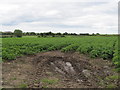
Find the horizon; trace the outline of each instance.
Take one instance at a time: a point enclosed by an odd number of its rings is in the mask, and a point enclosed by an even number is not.
[[[95,34],[106,35],[104,34],[111,35],[118,35],[120,33],[115,34],[111,33],[107,34],[108,33],[83,33],[85,32],[81,33],[82,32],[76,33],[75,32],[71,33],[67,32],[68,34],[74,34],[72,33],[79,34]],[[64,33],[58,32],[47,31],[45,32],[33,32],[36,33],[46,33],[50,32],[54,33],[61,33],[61,34],[66,33],[66,32],[62,32]],[[9,32],[14,33],[14,31],[0,31],[1,34],[1,32],[4,33],[8,33]],[[21,31],[23,32],[21,33],[30,33],[34,31],[28,32]]]

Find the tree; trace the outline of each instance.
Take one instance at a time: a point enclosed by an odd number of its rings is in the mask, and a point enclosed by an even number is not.
[[[96,35],[101,35],[98,33],[96,33]]]
[[[30,35],[30,33],[28,32],[26,32],[26,35]]]
[[[64,33],[62,34],[64,35],[68,35],[68,33],[66,32]]]
[[[18,29],[17,28],[14,32],[14,35],[17,37],[22,37],[22,31]]]
[[[94,32],[93,34],[92,32],[92,36],[95,36]]]
[[[51,36],[54,37],[55,37],[55,33],[51,33]]]
[[[70,35],[78,35],[75,33],[70,33]]]
[[[60,32],[58,33],[55,34],[57,35],[62,35]]]
[[[2,32],[2,35],[13,35],[13,33],[9,31],[5,32]]]
[[[81,33],[78,35],[89,36],[89,33]]]
[[[41,37],[45,36],[44,35],[44,33],[40,33]]]
[[[36,33],[34,32],[30,32],[30,35],[36,35]]]
[[[25,36],[27,34],[25,32],[21,34]]]
[[[36,35],[40,35],[40,33],[36,33]]]

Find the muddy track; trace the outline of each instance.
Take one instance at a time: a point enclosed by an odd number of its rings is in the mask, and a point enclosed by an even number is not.
[[[33,56],[26,56],[22,57],[10,62],[7,62],[3,63],[3,87],[18,87],[41,88],[84,88],[102,88],[106,87],[111,83],[117,86],[117,80],[106,80],[106,77],[114,75],[117,75],[117,73],[113,71],[114,67],[111,62],[107,61],[109,60],[95,59],[91,59],[88,57],[84,55],[77,53],[63,53],[59,51],[52,51],[50,52],[40,53]]]

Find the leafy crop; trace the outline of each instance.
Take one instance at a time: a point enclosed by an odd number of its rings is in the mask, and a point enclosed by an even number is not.
[[[61,51],[66,52],[72,51],[76,51],[76,50],[79,46],[79,44],[75,43],[77,44],[72,44],[67,46],[67,47],[61,49]]]
[[[120,48],[118,46],[118,37],[114,36],[104,37],[106,36],[88,36],[84,37],[64,37],[66,38],[55,37],[43,38],[31,37],[13,38],[3,38],[2,41],[2,59],[6,60],[10,60],[17,59],[15,58],[23,55],[27,55],[34,54],[45,51],[60,50],[63,52],[77,51],[78,52],[89,55],[90,57],[95,58],[97,57],[105,59],[112,60],[116,67],[120,67]]]

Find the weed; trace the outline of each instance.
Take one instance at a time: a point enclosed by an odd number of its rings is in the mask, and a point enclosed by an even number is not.
[[[109,76],[104,79],[108,80],[115,80],[119,79],[118,75],[112,75],[114,76]]]
[[[23,84],[25,83],[21,84],[17,87],[20,88],[27,88],[27,84]]]
[[[40,81],[47,84],[54,84],[58,82],[58,79],[49,79],[45,78]]]
[[[118,87],[114,84],[111,84],[107,85],[107,88],[116,88]]]

